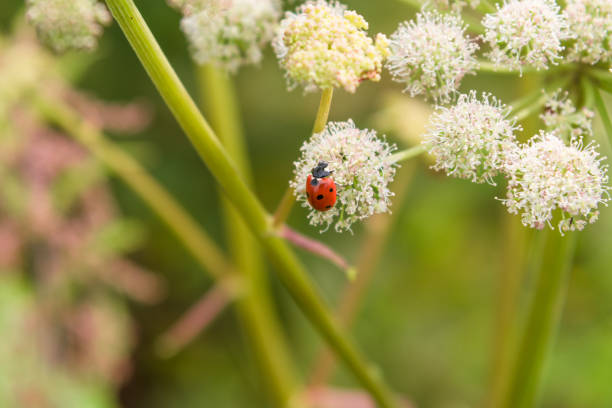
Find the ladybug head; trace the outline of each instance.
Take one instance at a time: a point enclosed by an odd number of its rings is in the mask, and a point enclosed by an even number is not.
[[[324,161],[320,161],[317,166],[312,169],[312,174],[314,178],[315,179],[320,178],[324,178],[329,176],[334,172],[332,171],[326,171],[325,169],[328,165],[328,163]]]

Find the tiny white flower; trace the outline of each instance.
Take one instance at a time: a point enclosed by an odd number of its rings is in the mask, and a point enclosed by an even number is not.
[[[27,19],[35,28],[40,40],[59,54],[70,50],[92,50],[97,47],[98,39],[103,32],[103,26],[111,23],[111,16],[105,5],[97,0],[26,0],[27,9],[26,14]]]
[[[562,233],[569,230],[581,230],[586,224],[595,222],[599,213],[597,209],[600,203],[606,205],[609,200],[607,166],[602,164],[604,158],[600,157],[593,143],[583,147],[581,138],[573,138],[567,146],[555,133],[542,131],[524,146],[517,149],[515,159],[509,163],[506,171],[509,179],[506,198],[501,200],[510,213],[521,215],[522,223],[526,226],[542,230],[547,224],[553,229],[553,222],[557,222],[557,226]]]
[[[289,183],[298,201],[305,207],[309,207],[305,189],[307,177],[320,161],[328,162],[327,170],[332,171],[332,176],[337,188],[337,200],[335,206],[328,211],[322,212],[311,208],[308,218],[313,226],[324,226],[325,231],[335,221],[335,228],[338,232],[350,230],[352,224],[378,213],[389,212],[390,198],[394,195],[389,189],[388,185],[394,178],[396,167],[389,158],[395,147],[390,145],[383,139],[379,139],[373,130],[363,130],[356,128],[354,122],[350,120],[345,122],[330,122],[322,132],[314,135],[301,146],[301,158],[294,163],[294,179]]]
[[[388,54],[388,41],[384,35],[378,34],[374,40],[367,35],[368,24],[362,16],[338,3],[318,0],[305,2],[295,13],[288,12],[283,20],[273,44],[280,66],[285,70],[290,89],[301,85],[308,92],[334,87],[341,87],[350,92],[354,92],[360,83],[365,80],[379,81],[383,62]]]
[[[391,52],[386,65],[392,74],[395,81],[405,84],[405,89],[411,96],[422,95],[430,97],[439,102],[447,103],[458,88],[463,77],[467,74],[473,74],[478,62],[473,55],[479,46],[464,35],[465,28],[459,16],[450,14],[442,15],[437,12],[420,12],[413,21],[401,23],[399,27],[390,37],[390,46]]]
[[[478,99],[475,90],[467,94],[461,94],[456,105],[449,107],[439,107],[430,119],[430,123],[423,142],[435,159],[435,164],[431,167],[437,170],[443,170],[447,175],[470,180],[477,183],[487,182],[495,185],[493,178],[504,169],[508,159],[507,154],[515,148],[516,141],[514,133],[518,128],[512,119],[508,118],[509,109],[492,96],[486,93],[482,95],[482,100]]]
[[[486,15],[482,23],[485,28],[484,40],[489,43],[491,50],[487,55],[495,64],[508,66],[513,69],[521,70],[526,65],[532,66],[538,69],[548,69],[549,65],[557,63],[564,48],[562,42],[571,37],[566,17],[560,13],[560,9],[554,0],[505,0],[504,5],[498,8],[496,13]]]
[[[569,23],[570,31],[574,33],[576,37],[570,44],[568,48],[570,60],[591,64],[602,62],[612,63],[612,1],[608,0],[569,0],[564,13]]]
[[[262,48],[272,40],[280,17],[280,5],[278,0],[171,0],[170,4],[181,9],[184,15],[181,21],[181,27],[188,40],[193,58],[199,64],[213,63],[230,72],[234,72],[244,65],[260,63],[262,56]]]
[[[587,108],[583,108],[578,112],[566,91],[559,90],[549,96],[545,106],[545,110],[540,116],[547,129],[554,132],[565,140],[570,140],[573,138],[584,137],[589,138],[593,136],[592,122],[595,114]]]

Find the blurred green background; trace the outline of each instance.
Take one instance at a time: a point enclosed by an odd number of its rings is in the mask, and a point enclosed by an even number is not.
[[[429,170],[426,162],[418,159],[403,205],[393,207],[393,228],[352,332],[359,345],[381,368],[392,387],[423,408],[457,408],[482,406],[490,385],[491,358],[501,271],[508,256],[507,232],[520,223],[518,217],[508,218],[503,207],[494,197],[504,195],[503,186],[491,187],[448,178]],[[145,243],[130,259],[164,277],[166,295],[157,305],[127,304],[136,324],[131,373],[121,387],[118,397],[100,397],[96,405],[87,399],[72,406],[177,407],[270,407],[233,310],[227,310],[195,341],[170,360],[158,357],[153,347],[155,339],[212,285],[177,241],[141,201],[123,183],[111,178],[111,187],[124,216],[141,221],[145,234]],[[602,209],[601,220],[581,234],[560,334],[548,367],[543,397],[545,408],[607,408],[612,404],[612,209]],[[115,23],[105,33],[89,68],[76,84],[78,88],[108,102],[146,101],[153,108],[153,123],[137,135],[110,134],[114,140],[137,157],[164,186],[189,210],[221,246],[224,241],[219,202],[214,182],[163,103],[119,29]],[[310,131],[319,96],[286,91],[285,81],[270,48],[261,66],[242,69],[235,79],[255,175],[256,193],[269,211],[273,210],[285,190],[300,144]],[[179,23],[179,15],[161,0],[136,1],[170,61],[192,94],[197,97],[194,70]],[[399,95],[402,86],[391,82],[385,72],[382,83],[363,83],[355,94],[335,93],[330,120],[354,119],[359,127],[374,127],[374,116],[386,106],[390,94]],[[271,272],[275,299],[292,352],[303,375],[306,379],[322,342]],[[414,10],[398,1],[346,0],[345,4],[363,14],[370,24],[370,32],[392,33],[398,23],[413,16]],[[299,231],[324,241],[351,260],[356,260],[365,229],[358,226],[353,234],[322,233],[307,224],[304,208],[295,208],[288,223]],[[333,265],[296,250],[326,299],[334,305],[347,282],[345,276]],[[461,88],[491,91],[507,103],[520,95],[520,81],[512,78],[480,75],[466,78]],[[21,0],[1,0],[0,5],[0,32],[8,36],[12,19],[24,5]],[[339,367],[334,377],[334,384],[349,387],[357,385],[350,373]],[[10,308],[11,289],[0,288],[0,308]],[[407,144],[390,123],[387,136],[401,147]],[[529,281],[525,283],[522,298],[526,298]]]

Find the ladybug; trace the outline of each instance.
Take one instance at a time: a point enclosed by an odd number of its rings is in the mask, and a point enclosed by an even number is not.
[[[337,189],[334,180],[330,176],[333,171],[327,171],[324,169],[328,166],[328,162],[320,161],[316,167],[312,169],[312,174],[308,175],[306,183],[306,194],[309,204],[315,209],[319,211],[327,211],[335,205],[337,196]]]

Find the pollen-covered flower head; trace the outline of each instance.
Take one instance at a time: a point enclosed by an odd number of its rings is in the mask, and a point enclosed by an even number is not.
[[[540,116],[547,129],[554,132],[565,140],[569,141],[573,138],[584,137],[589,138],[593,136],[592,121],[593,123],[594,113],[585,107],[578,111],[568,95],[567,91],[558,90],[550,96],[545,105],[545,110]]]
[[[513,120],[508,118],[508,109],[492,96],[485,93],[480,100],[474,90],[468,94],[461,94],[456,105],[449,107],[440,107],[431,117],[429,127],[423,142],[435,159],[435,163],[432,167],[436,170],[443,170],[447,175],[470,180],[477,183],[487,182],[494,185],[493,178],[502,171],[508,158],[507,153],[513,150],[516,142],[514,132],[517,128]]]
[[[547,69],[550,64],[556,64],[564,48],[561,42],[571,37],[568,27],[567,19],[560,13],[560,9],[554,0],[506,0],[501,8],[497,6],[497,12],[485,16],[482,23],[485,28],[484,40],[489,43],[491,50],[487,55],[496,65],[504,65],[518,70],[527,65],[540,69]]]
[[[242,65],[259,63],[262,58],[262,48],[273,38],[280,16],[280,5],[278,0],[171,0],[170,3],[183,11],[184,16],[181,22],[181,27],[189,42],[192,55],[198,64],[213,63],[231,72],[235,72]]]
[[[34,26],[41,41],[58,53],[62,53],[71,50],[93,50],[97,45],[98,39],[103,32],[103,26],[111,23],[111,16],[104,4],[96,0],[27,0],[27,20]]]
[[[573,61],[581,62],[591,64],[602,62],[612,63],[612,1],[608,0],[568,0],[564,13],[569,23],[570,30],[575,36],[575,40],[568,45],[568,57]]]
[[[589,223],[595,222],[599,213],[596,209],[600,203],[606,205],[609,199],[607,168],[592,143],[583,148],[581,139],[574,137],[567,146],[555,133],[542,131],[524,146],[517,149],[515,158],[507,166],[508,188],[506,198],[501,200],[510,213],[521,215],[522,223],[526,226],[542,230],[547,224],[552,228],[555,221],[560,231],[581,230]]]
[[[477,64],[474,54],[479,46],[464,35],[465,28],[459,16],[452,14],[441,15],[437,12],[422,12],[416,15],[416,20],[401,23],[399,27],[390,37],[391,54],[388,59],[386,65],[392,74],[395,81],[403,83],[411,96],[422,95],[430,97],[439,102],[449,102],[452,95],[457,90],[463,77],[467,74],[473,74]]]
[[[388,54],[388,41],[384,35],[378,34],[374,40],[367,35],[368,24],[362,16],[338,3],[318,0],[305,2],[295,13],[288,12],[281,22],[281,26],[273,43],[281,67],[285,70],[290,88],[302,85],[307,92],[334,87],[341,87],[350,92],[354,92],[362,80],[379,81],[384,60]]]
[[[329,164],[326,169],[330,171],[337,188],[337,200],[334,207],[323,213],[312,208],[309,217],[311,225],[328,227],[335,222],[335,229],[339,232],[350,229],[354,222],[365,219],[374,214],[389,212],[390,198],[394,195],[387,187],[394,177],[396,166],[390,162],[390,156],[395,147],[390,145],[383,139],[378,138],[375,131],[357,129],[353,121],[330,122],[325,130],[312,136],[301,148],[301,158],[294,163],[294,178],[290,183],[298,201],[305,207],[309,207],[305,189],[308,176],[321,160]]]

